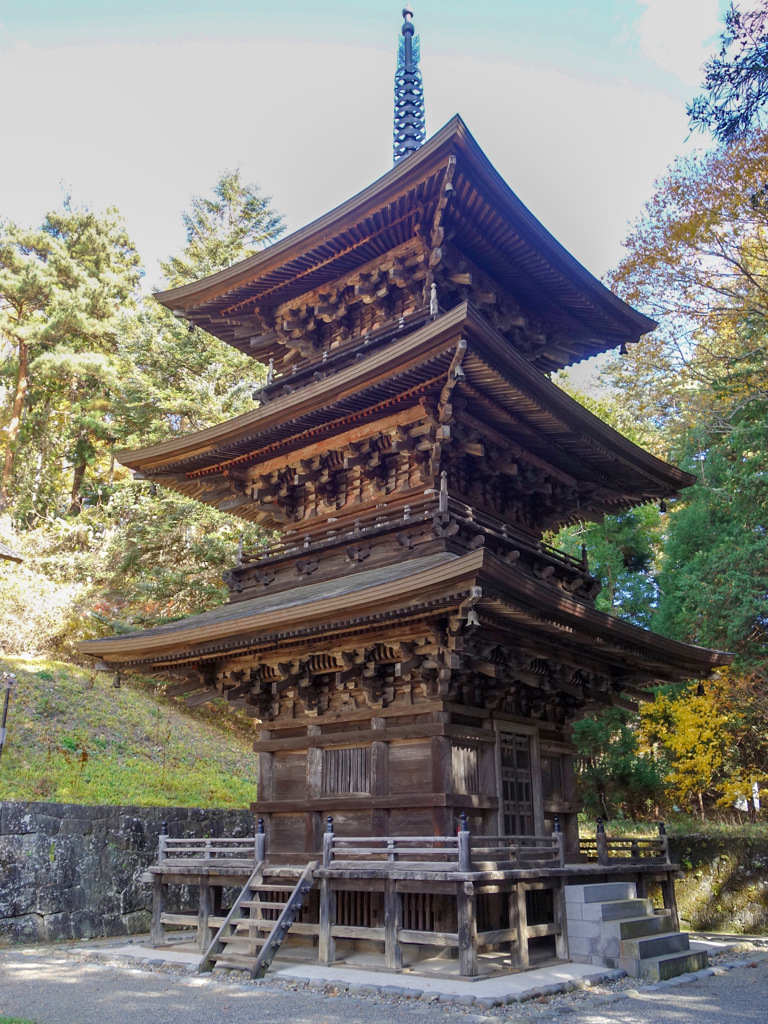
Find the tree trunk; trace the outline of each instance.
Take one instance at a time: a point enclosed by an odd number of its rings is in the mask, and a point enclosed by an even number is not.
[[[71,495],[71,502],[68,515],[78,515],[82,507],[82,498],[80,492],[82,483],[88,463],[84,460],[75,466]]]
[[[700,811],[701,819],[704,823],[706,820],[704,805],[703,800],[703,795],[700,790],[698,793],[698,799]]]
[[[7,428],[5,460],[0,488],[0,512],[7,507],[10,487],[14,467],[15,447],[20,427],[21,418],[28,388],[29,350],[27,344],[19,340],[18,347],[19,363],[16,390],[13,403],[11,417]]]

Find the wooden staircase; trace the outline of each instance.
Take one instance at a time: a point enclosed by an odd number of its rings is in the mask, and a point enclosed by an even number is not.
[[[253,979],[263,977],[300,912],[306,897],[312,889],[314,873],[318,865],[317,861],[309,862],[300,873],[297,881],[287,878],[282,871],[280,876],[271,877],[266,861],[260,861],[232,907],[229,913],[200,962],[198,969],[200,973],[210,972],[216,966],[249,971]]]

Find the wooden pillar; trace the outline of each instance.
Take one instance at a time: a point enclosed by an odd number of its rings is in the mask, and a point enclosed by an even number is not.
[[[403,967],[402,952],[398,937],[402,925],[403,914],[402,903],[402,895],[397,891],[395,879],[387,878],[385,882],[385,965],[387,969],[399,970]]]
[[[382,740],[374,740],[371,745],[371,767],[370,792],[372,797],[387,797],[389,790],[389,744]],[[387,836],[389,832],[389,810],[385,808],[379,808],[373,807],[371,814],[371,835],[376,836]],[[382,718],[372,718],[371,725],[373,730],[383,732],[386,726],[386,720]]]
[[[196,945],[198,949],[206,950],[212,941],[213,935],[209,922],[209,918],[212,914],[214,909],[214,897],[213,888],[210,884],[208,878],[203,876],[200,880],[199,891],[200,889]]]
[[[554,922],[559,927],[555,937],[556,941],[556,956],[560,959],[568,961],[569,957],[567,927],[565,903],[564,881],[562,878],[557,885],[553,892],[553,900]]]
[[[308,800],[314,800],[320,798],[322,791],[322,769],[323,751],[321,747],[309,747],[307,751],[306,764],[306,790]],[[313,854],[317,851],[320,826],[319,815],[312,811],[306,811],[305,816],[305,826],[304,849],[306,853]],[[319,725],[308,725],[307,730],[308,737],[319,737],[322,731]]]
[[[335,943],[331,930],[335,923],[336,915],[336,894],[333,890],[329,879],[325,876],[321,881],[320,893],[318,959],[322,963],[331,963],[336,960]]]
[[[452,747],[450,738],[443,736],[436,736],[431,739],[432,771],[432,793],[437,794],[444,794],[448,795],[453,793],[452,769]],[[455,828],[450,807],[433,805],[433,831],[435,835],[455,835]],[[443,720],[449,718],[447,714],[440,712],[433,712],[432,717],[433,721]]]
[[[518,883],[511,892],[509,903],[510,929],[516,931],[517,939],[512,952],[512,966],[522,969],[527,969],[529,965],[529,958],[527,936],[527,916],[526,891],[523,883]]]
[[[478,975],[477,944],[476,898],[473,882],[463,882],[457,884],[458,945],[459,953],[459,968],[461,976],[474,977]]]
[[[153,903],[150,938],[152,946],[161,946],[164,942],[164,927],[162,923],[161,917],[165,910],[167,898],[168,885],[163,880],[163,876],[155,873],[153,887]]]

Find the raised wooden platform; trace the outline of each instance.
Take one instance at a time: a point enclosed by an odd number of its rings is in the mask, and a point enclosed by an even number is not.
[[[314,890],[287,938],[292,942],[315,947],[319,962],[334,963],[360,944],[383,947],[386,967],[397,970],[436,949],[456,950],[461,975],[471,977],[478,974],[478,952],[509,951],[511,969],[527,969],[534,946],[548,946],[551,956],[568,960],[568,941],[563,892],[567,885],[615,881],[632,882],[643,897],[650,883],[660,883],[666,910],[678,928],[673,882],[679,866],[669,863],[666,835],[657,839],[609,840],[604,837],[569,860],[559,833],[548,836],[473,836],[466,830],[455,836],[336,837],[331,831],[324,836],[323,863],[314,872]],[[246,849],[209,840],[191,844],[162,837],[160,860],[144,876],[155,885],[152,942],[162,945],[166,927],[195,927],[198,949],[207,950],[227,917],[221,902],[223,888],[245,885],[260,862],[264,876],[280,888],[280,880],[297,878],[307,863],[275,864],[268,859],[264,835],[248,841]],[[198,915],[165,912],[167,887],[174,884],[198,886],[201,894]],[[264,927],[271,926],[270,914],[265,914]],[[252,849],[253,860],[240,856]]]

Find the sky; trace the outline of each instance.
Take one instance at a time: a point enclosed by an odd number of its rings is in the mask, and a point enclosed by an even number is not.
[[[0,155],[0,217],[33,226],[69,192],[76,203],[120,209],[147,268],[146,287],[162,284],[158,261],[179,251],[185,242],[181,216],[193,195],[206,195],[223,171],[239,168],[245,180],[258,183],[294,231],[363,189],[392,166],[393,82],[402,6],[389,0],[183,0],[0,0],[0,93],[3,103]],[[726,0],[463,0],[413,0],[414,24],[420,37],[429,135],[458,112],[497,169],[542,223],[595,275],[604,275],[621,257],[621,243],[664,170],[677,157],[709,142],[702,136],[689,137],[685,105],[698,91],[703,60],[716,49]]]

